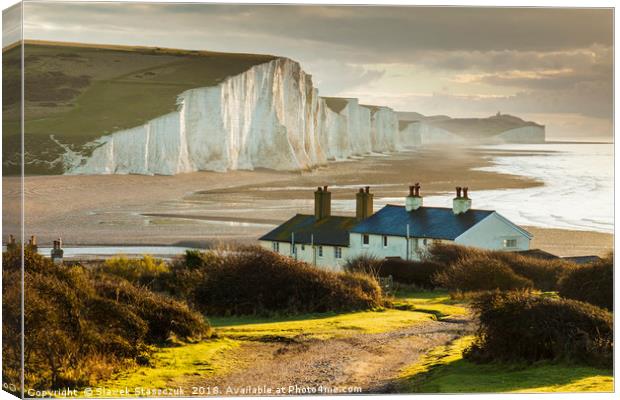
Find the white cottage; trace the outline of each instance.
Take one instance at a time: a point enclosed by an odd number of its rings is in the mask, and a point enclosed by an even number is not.
[[[441,242],[454,243],[466,246],[495,250],[517,251],[528,250],[532,235],[495,211],[472,209],[467,188],[457,188],[452,208],[423,206],[423,199],[419,192],[420,185],[410,186],[404,206],[387,205],[373,215],[373,195],[367,186],[356,194],[356,217],[331,216],[331,194],[326,186],[315,191],[315,215],[297,215],[259,239],[261,245],[272,250],[316,265],[340,270],[345,261],[361,255],[369,255],[380,258],[393,257],[419,261],[432,243]]]

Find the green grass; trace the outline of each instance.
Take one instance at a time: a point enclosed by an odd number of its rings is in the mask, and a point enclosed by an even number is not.
[[[269,319],[250,319],[233,317],[227,318],[214,318],[210,320],[218,335],[226,337],[242,339],[265,339],[292,338],[302,335],[306,338],[325,339],[363,333],[363,334],[380,333],[403,328],[418,323],[434,319],[433,314],[387,309],[382,311],[369,311],[341,314],[334,314],[330,313],[299,316],[295,318],[274,321]]]
[[[215,339],[193,344],[189,344],[173,347],[160,348],[151,360],[151,366],[141,367],[118,374],[114,378],[100,384],[99,387],[107,388],[113,391],[117,391],[124,387],[131,388],[141,387],[148,388],[163,388],[172,387],[176,381],[191,378],[213,376],[233,370],[237,363],[226,356],[228,352],[239,346],[238,342],[227,339]]]
[[[62,143],[73,145],[75,150],[82,150],[84,144],[108,133],[141,125],[149,120],[176,110],[177,95],[188,89],[216,85],[228,77],[241,73],[255,65],[273,60],[274,56],[264,55],[187,51],[167,49],[99,46],[93,47],[71,44],[27,42],[24,52],[26,94],[24,130],[29,161],[35,160],[52,161],[62,153],[62,149],[49,139],[51,133]],[[4,135],[5,150],[2,158],[7,161],[16,155],[8,153],[18,133],[19,108],[19,96],[13,96],[3,102],[3,130],[13,133]],[[4,63],[3,79],[8,82],[19,82],[19,64],[12,60],[19,51],[15,48],[3,53],[9,61]],[[51,167],[44,162],[30,163],[27,167],[27,173],[62,173],[61,165]],[[84,88],[73,82],[81,76],[87,76],[90,82]],[[9,169],[4,174],[17,172]]]
[[[153,357],[152,366],[141,367],[118,374],[112,379],[97,386],[110,389],[109,395],[126,395],[117,393],[124,388],[144,387],[157,388],[173,387],[203,376],[215,376],[235,369],[243,362],[230,356],[230,351],[242,345],[245,340],[260,341],[271,341],[288,340],[297,338],[322,340],[356,334],[368,334],[388,332],[435,319],[435,314],[427,311],[420,312],[407,310],[384,309],[372,311],[365,311],[339,314],[335,313],[308,314],[295,316],[274,318],[244,317],[218,317],[208,318],[218,338],[194,344],[160,348]],[[464,308],[448,304],[450,300],[446,292],[400,292],[398,300],[420,305],[424,304],[424,308],[437,307],[445,312],[456,310],[459,314]]]
[[[462,359],[462,351],[470,345],[474,336],[468,336],[456,340],[449,345],[435,348],[421,359],[418,363],[403,370],[399,391],[409,393],[477,393],[502,392],[608,392],[613,390],[613,371],[577,365],[557,364],[547,362],[528,365],[499,363],[477,364]]]
[[[449,293],[441,290],[429,291],[424,292],[407,290],[400,290],[395,293],[393,304],[395,308],[430,313],[435,315],[439,318],[454,316],[461,316],[467,314],[468,311],[463,304],[451,299]]]
[[[446,291],[421,292],[407,291],[401,291],[395,295],[394,305],[399,309],[388,308],[379,310],[337,314],[336,313],[308,314],[298,316],[275,318],[239,317],[210,317],[210,322],[220,336],[243,339],[263,339],[292,338],[303,334],[305,338],[325,339],[356,334],[381,333],[404,328],[410,325],[438,318],[462,315],[468,311],[461,305],[455,305]]]

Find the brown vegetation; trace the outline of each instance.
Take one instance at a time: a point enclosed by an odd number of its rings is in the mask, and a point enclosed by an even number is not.
[[[559,282],[559,292],[560,296],[571,299],[587,302],[609,310],[613,310],[613,253],[600,260],[592,263],[577,267],[565,274]]]
[[[502,280],[510,275],[514,284],[510,288],[521,288],[530,287],[544,291],[550,291],[557,290],[559,281],[564,274],[576,266],[572,263],[558,259],[550,260],[545,260],[529,257],[512,252],[492,251],[448,244],[436,244],[431,247],[427,260],[449,267],[453,274],[456,273],[455,269],[472,268],[472,264],[478,264],[476,270],[483,275],[476,276],[478,280],[469,280],[460,285],[458,280],[445,281],[450,276],[437,277],[436,283],[455,290],[474,291],[494,289],[503,287],[488,287],[487,279],[495,279]],[[485,278],[484,268],[488,268],[487,274],[498,274],[497,278]],[[527,280],[531,284],[526,284]]]
[[[454,291],[476,291],[524,289],[533,287],[532,281],[517,274],[506,265],[497,259],[483,255],[475,255],[466,258],[462,258],[451,264],[442,272],[438,273],[435,277],[435,282],[441,286]]]
[[[434,278],[437,274],[446,269],[445,265],[431,260],[419,261],[411,261],[399,259],[387,259],[381,260],[377,258],[369,256],[361,256],[347,261],[344,266],[345,271],[368,274],[374,277],[387,277],[391,276],[395,282],[408,285],[413,285],[422,289],[434,289],[437,285]]]
[[[186,296],[198,309],[211,315],[288,314],[369,309],[382,305],[381,289],[375,280],[360,274],[348,274],[329,272],[258,247],[245,247],[233,251],[217,253],[206,253],[188,252],[184,258],[173,265],[169,274],[163,275],[157,286],[179,296]]]
[[[607,368],[612,367],[613,357],[613,318],[611,313],[592,305],[578,301],[554,298],[521,291],[491,292],[480,296],[474,303],[474,307],[478,314],[480,323],[476,341],[472,347],[466,351],[465,356],[476,361],[518,361],[533,362],[541,360],[555,360],[579,362]]]
[[[81,266],[69,266],[55,265],[49,260],[27,249],[24,253],[24,318],[25,330],[24,347],[26,388],[43,389],[89,385],[106,377],[126,363],[147,363],[151,345],[173,338],[184,340],[197,339],[209,334],[210,329],[205,319],[182,303],[133,285],[122,278],[99,272],[92,272]],[[3,286],[3,354],[8,355],[3,366],[3,378],[9,382],[18,382],[20,366],[18,353],[21,315],[20,299],[21,251],[3,252],[3,281],[12,284]]]

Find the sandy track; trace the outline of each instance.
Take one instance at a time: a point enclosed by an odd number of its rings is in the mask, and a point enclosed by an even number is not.
[[[361,388],[363,393],[388,393],[394,391],[394,385],[402,368],[417,361],[419,357],[434,347],[445,344],[473,330],[471,319],[447,321],[432,321],[396,331],[378,334],[363,334],[326,340],[304,340],[303,336],[291,342],[278,343],[249,342],[228,356],[242,361],[245,367],[237,370],[230,374],[210,379],[195,378],[183,385],[189,387],[194,386],[217,387],[225,396],[227,390],[252,387],[269,387],[275,392],[276,388],[296,386],[300,388]],[[295,392],[286,394],[304,394]]]

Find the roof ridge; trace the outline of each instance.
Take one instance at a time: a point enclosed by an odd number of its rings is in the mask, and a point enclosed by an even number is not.
[[[437,209],[445,209],[449,210],[453,209],[451,207],[431,206],[424,206],[424,205],[419,208],[425,208],[430,209],[428,208]],[[495,210],[483,209],[473,208],[468,209],[471,211],[481,211],[494,212],[498,212]],[[383,207],[389,207],[387,206],[394,207],[405,208],[406,206],[405,205],[387,204]]]

